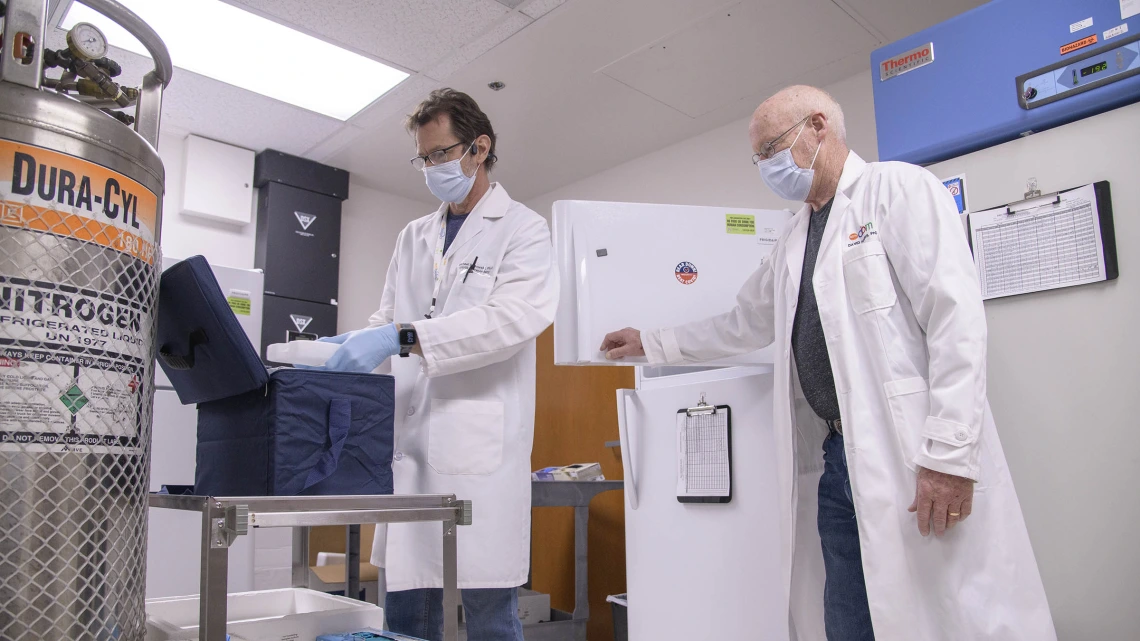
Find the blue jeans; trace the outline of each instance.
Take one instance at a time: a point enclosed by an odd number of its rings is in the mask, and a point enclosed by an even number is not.
[[[874,638],[862,565],[858,529],[842,435],[832,431],[823,444],[825,468],[819,484],[817,526],[821,541],[826,574],[824,598],[825,629],[828,641],[873,641]]]
[[[461,598],[466,620],[467,635],[468,641],[523,641],[522,625],[518,617],[518,588],[495,588],[491,589],[461,589]],[[386,600],[386,619],[390,631],[430,641],[443,641],[443,589],[415,589],[406,591],[388,592]]]

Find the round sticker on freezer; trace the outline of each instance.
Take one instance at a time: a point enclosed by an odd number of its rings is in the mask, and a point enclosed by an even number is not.
[[[682,262],[676,267],[675,272],[676,278],[683,284],[687,285],[691,284],[697,280],[698,274],[697,268],[692,263],[686,262]]]

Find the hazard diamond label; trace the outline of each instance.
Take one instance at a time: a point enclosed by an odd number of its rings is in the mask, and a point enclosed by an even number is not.
[[[72,385],[69,389],[64,392],[59,398],[64,405],[73,415],[78,413],[88,402],[88,399],[82,390],[76,385]]]

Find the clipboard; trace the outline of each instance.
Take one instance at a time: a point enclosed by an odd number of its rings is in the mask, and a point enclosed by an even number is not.
[[[719,504],[730,503],[732,496],[732,468],[731,413],[730,407],[726,405],[715,406],[706,404],[702,396],[701,402],[695,407],[677,410],[677,500],[682,503],[710,503]]]
[[[1107,180],[1044,195],[1034,192],[1025,200],[971,213],[968,217],[968,238],[985,300],[1106,281],[1118,278],[1119,272],[1110,188]]]

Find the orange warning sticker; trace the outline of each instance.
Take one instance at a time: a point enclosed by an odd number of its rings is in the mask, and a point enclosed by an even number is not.
[[[1080,40],[1067,44],[1060,47],[1060,54],[1064,55],[1095,44],[1098,42],[1098,36],[1094,34]]]
[[[0,225],[23,228],[93,243],[124,253],[153,264],[155,251],[154,243],[159,207],[158,196],[134,180],[94,163],[54,151],[0,139]]]

